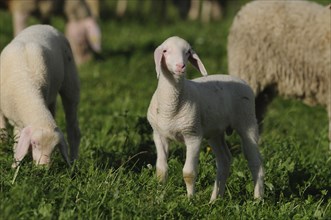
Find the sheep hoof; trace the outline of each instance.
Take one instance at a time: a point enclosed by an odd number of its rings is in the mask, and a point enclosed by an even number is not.
[[[164,184],[166,183],[167,177],[167,172],[160,169],[156,169],[156,175],[159,183]]]

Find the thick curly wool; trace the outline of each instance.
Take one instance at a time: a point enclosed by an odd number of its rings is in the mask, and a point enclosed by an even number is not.
[[[319,104],[328,107],[329,117],[331,121],[331,93],[330,89],[331,81],[331,9],[312,2],[304,1],[254,1],[244,6],[237,14],[232,24],[228,38],[228,60],[229,74],[237,76],[245,80],[252,88],[257,96],[268,90],[285,97],[292,97],[297,98],[309,105],[314,105]],[[331,130],[329,136],[331,142]]]

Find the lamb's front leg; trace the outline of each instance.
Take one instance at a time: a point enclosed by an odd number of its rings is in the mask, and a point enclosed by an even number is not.
[[[191,137],[184,137],[186,148],[186,159],[185,164],[183,170],[183,177],[186,184],[187,192],[188,197],[192,197],[194,195],[195,189],[195,182],[197,175],[200,147],[202,139],[202,138],[198,137],[194,137],[190,136]]]
[[[157,153],[156,170],[156,174],[158,179],[160,183],[165,183],[167,179],[168,175],[168,166],[167,162],[168,156],[168,143],[167,139],[163,137],[156,131],[153,132],[153,137],[156,147]]]
[[[13,146],[13,151],[15,156],[15,154],[17,149],[18,141],[20,137],[21,131],[18,127],[15,126],[13,131],[14,135],[14,136],[16,140]],[[19,165],[20,161],[16,161],[14,156],[14,163],[12,164],[12,168],[16,168]]]
[[[77,159],[78,158],[81,135],[79,127],[78,117],[77,114],[78,104],[78,100],[68,98],[67,96],[63,95],[62,96],[62,101],[65,113],[66,124],[66,128],[68,136],[68,140],[70,148],[70,160],[73,161]]]

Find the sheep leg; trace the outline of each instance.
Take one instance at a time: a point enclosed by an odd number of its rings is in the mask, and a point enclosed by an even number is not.
[[[190,5],[191,5],[188,13],[188,16],[190,20],[197,20],[198,16],[199,18],[200,1],[201,0],[191,0]]]
[[[67,98],[66,96],[62,95],[62,101],[65,113],[66,125],[66,127],[70,149],[70,160],[72,161],[78,158],[80,140],[81,136],[79,126],[78,119],[77,115],[78,101],[72,100]]]
[[[276,95],[274,88],[270,87],[267,88],[262,91],[264,92],[259,93],[256,97],[255,102],[256,116],[259,127],[259,132],[262,133],[263,127],[263,119],[265,115],[267,110],[267,106],[271,103],[273,99]]]
[[[264,178],[264,174],[261,157],[260,152],[259,152],[257,143],[258,141],[258,137],[257,133],[258,133],[257,125],[255,126],[247,127],[244,132],[239,132],[239,134],[242,140],[243,150],[244,155],[248,162],[248,165],[252,174],[254,182],[254,198],[262,198],[264,193],[264,184],[263,186]]]
[[[13,132],[15,140],[17,140],[19,139],[20,135],[20,129],[19,128],[15,126],[13,129]],[[17,143],[19,142],[15,141],[14,145],[13,146],[13,151],[15,152],[16,151]]]
[[[328,110],[329,124],[329,149],[331,152],[331,104],[329,104]],[[331,95],[330,96],[331,98]]]
[[[168,166],[167,162],[168,156],[168,151],[169,147],[168,146],[168,142],[164,137],[160,136],[158,132],[154,131],[153,134],[154,141],[156,146],[157,153],[156,170],[156,174],[159,182],[164,184],[166,182],[168,174]]]
[[[48,108],[51,113],[53,117],[54,118],[55,118],[56,110],[56,101],[55,101],[49,105]]]
[[[27,23],[29,15],[29,12],[18,11],[14,11],[13,14],[13,22],[14,36],[18,35],[19,31],[20,32],[27,27]]]
[[[184,137],[186,148],[186,160],[183,169],[183,176],[186,186],[187,191],[187,195],[189,198],[193,196],[195,191],[195,182],[197,175],[197,168],[198,164],[200,147],[202,138],[192,137]]]
[[[224,139],[224,135],[222,133],[222,136],[213,138],[208,141],[216,157],[217,174],[213,190],[211,197],[210,202],[212,202],[216,199],[218,195],[222,196],[224,194],[226,181],[229,175],[230,168],[232,157],[228,147]]]
[[[19,128],[15,126],[13,129],[13,132],[15,140],[16,140],[13,146],[13,150],[14,154],[14,156],[17,148],[18,142],[20,135],[20,130]],[[15,157],[14,158],[14,163],[12,164],[12,168],[16,168],[17,167],[17,163]]]
[[[0,143],[7,138],[6,123],[4,115],[0,112]]]

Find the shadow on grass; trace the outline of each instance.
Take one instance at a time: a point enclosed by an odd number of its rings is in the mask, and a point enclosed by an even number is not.
[[[126,170],[130,170],[135,172],[139,172],[145,167],[149,164],[154,166],[156,161],[156,155],[154,143],[151,138],[152,130],[146,118],[147,117],[138,117],[135,126],[135,130],[139,137],[139,143],[132,147],[133,144],[129,133],[127,139],[121,148],[125,150],[123,152],[111,151],[107,151],[101,148],[95,147],[92,149],[94,152],[94,159],[97,166],[101,169],[106,170],[112,168],[116,169],[123,166]]]
[[[275,186],[275,190],[274,195],[276,200],[274,201],[279,201],[283,197],[290,199],[294,197],[306,199],[311,196],[316,200],[323,199],[323,203],[327,203],[331,196],[331,187],[325,179],[321,176],[317,176],[313,171],[315,170],[304,167],[296,166],[292,172],[288,173],[288,184],[284,187],[280,186]]]
[[[133,147],[129,136],[127,141],[123,145],[124,151],[120,153],[115,151],[108,151],[101,148],[95,147],[91,150],[94,152],[94,157],[93,159],[98,167],[103,170],[112,169],[110,168],[116,169],[122,167],[129,171],[140,172],[144,168],[146,168],[149,164],[155,167],[157,155],[156,154],[156,150],[154,142],[152,138],[152,129],[148,122],[146,117],[138,117],[138,118],[135,124],[135,130],[139,136],[139,143]],[[185,148],[182,146],[175,146],[170,148],[169,157],[174,157],[180,160],[185,161]]]
[[[316,198],[322,197],[323,196],[322,192],[324,191],[325,193],[324,197],[326,200],[330,198],[331,198],[331,186],[326,183],[321,177],[317,176],[313,173],[313,169],[306,168],[300,167],[296,167],[293,172],[289,174],[289,188],[293,194],[300,196],[302,196],[305,198],[309,196],[310,195],[314,196]],[[316,183],[320,183],[317,186]]]

